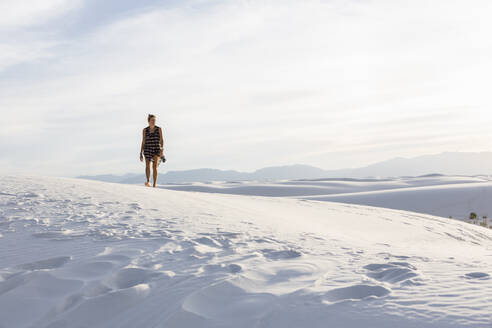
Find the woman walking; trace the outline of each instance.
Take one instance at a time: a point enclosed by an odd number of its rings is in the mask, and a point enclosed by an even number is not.
[[[145,156],[146,170],[146,180],[145,186],[150,187],[150,163],[153,162],[153,187],[157,186],[156,185],[158,172],[157,171],[160,159],[163,155],[163,146],[164,146],[161,128],[155,125],[156,119],[155,115],[149,114],[148,119],[149,126],[143,129],[142,140],[140,155],[140,161],[144,161],[143,160]]]

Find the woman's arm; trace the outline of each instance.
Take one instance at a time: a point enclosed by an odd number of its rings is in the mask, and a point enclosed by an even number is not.
[[[145,129],[143,129],[142,134],[142,140],[140,154],[140,161],[143,161],[143,154],[145,142]]]
[[[159,126],[160,138],[160,142],[159,140],[160,146],[160,154],[161,158],[163,155],[164,143],[163,141],[162,130]]]

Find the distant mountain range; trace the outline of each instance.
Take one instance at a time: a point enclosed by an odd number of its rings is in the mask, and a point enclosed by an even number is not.
[[[170,171],[163,174],[159,174],[159,183],[181,183],[198,182],[221,181],[239,181],[250,180],[269,181],[267,180],[300,179],[302,178],[311,179],[326,177],[326,171],[322,169],[306,165],[291,165],[287,166],[269,167],[250,172],[242,172],[231,170],[223,170],[206,168],[180,171]],[[123,175],[112,175],[80,176],[77,178],[129,184],[140,183],[145,180],[145,174],[138,174],[131,173]]]
[[[417,176],[431,174],[462,175],[487,175],[492,174],[492,152],[473,153],[461,152],[450,152],[434,155],[428,155],[412,158],[397,158],[367,166],[353,169],[327,170],[307,165],[293,165],[262,168],[253,172],[242,172],[231,170],[223,170],[206,168],[180,171],[171,171],[159,175],[159,183],[183,183],[196,182],[253,180],[264,181],[331,178],[353,178],[376,177]],[[78,178],[130,184],[141,183],[145,180],[144,174],[130,173],[123,175],[113,175],[79,176]]]

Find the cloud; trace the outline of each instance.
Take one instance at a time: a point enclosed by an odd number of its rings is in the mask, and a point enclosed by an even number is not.
[[[338,1],[287,1],[226,1],[146,2],[137,8],[134,2],[109,2],[104,6],[88,1],[79,4],[53,1],[51,9],[39,10],[24,23],[16,25],[16,39],[0,33],[0,40],[8,40],[0,57],[0,106],[2,110],[0,137],[10,140],[1,144],[18,149],[24,156],[33,150],[20,147],[27,139],[43,152],[43,172],[70,175],[117,170],[121,173],[138,167],[130,161],[138,151],[141,133],[147,112],[156,113],[165,131],[170,169],[210,166],[248,170],[266,165],[299,162],[310,163],[329,168],[344,166],[350,161],[363,165],[377,158],[417,155],[423,151],[423,140],[435,136],[424,151],[465,150],[480,130],[484,150],[492,146],[486,127],[492,123],[488,93],[492,72],[489,16],[492,12],[490,2],[478,0],[472,8],[466,1]],[[38,170],[39,165],[21,164],[25,170]],[[36,34],[27,26],[33,24],[41,26]],[[347,154],[335,158],[325,157],[327,153]]]
[[[5,29],[11,29],[20,28],[43,23],[50,19],[74,9],[79,8],[81,0],[44,0],[40,1],[36,0],[25,0],[21,1],[11,0],[2,0],[0,3],[0,30]]]

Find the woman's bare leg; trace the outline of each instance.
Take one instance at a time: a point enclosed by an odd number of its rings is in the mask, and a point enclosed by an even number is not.
[[[145,184],[146,186],[150,186],[150,161],[146,159],[145,162],[146,160],[146,167],[145,171],[146,175],[146,179],[147,179]]]
[[[157,186],[156,185],[158,173],[157,169],[159,162],[159,156],[154,156],[153,167],[153,187]]]

